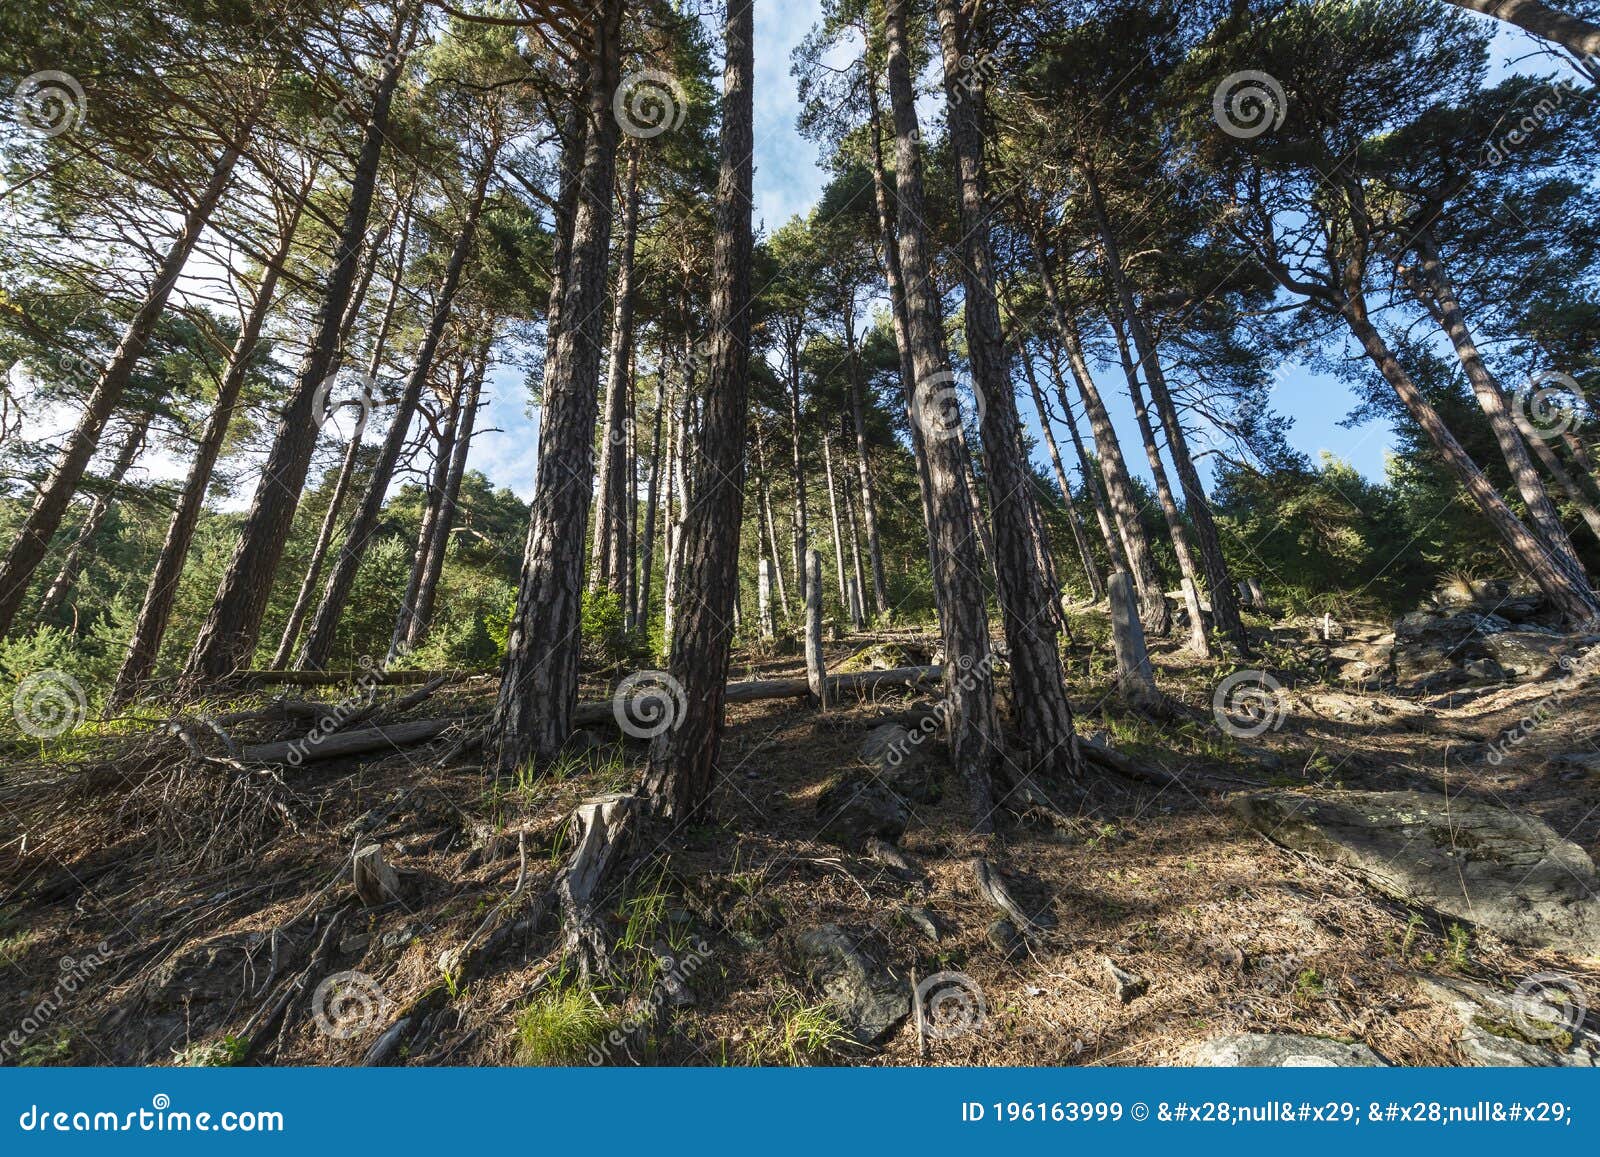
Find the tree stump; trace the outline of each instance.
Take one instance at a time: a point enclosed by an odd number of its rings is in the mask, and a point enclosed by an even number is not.
[[[822,566],[820,553],[813,549],[806,552],[806,623],[805,652],[808,680],[812,695],[823,710],[828,706],[828,687],[822,648],[823,636],[822,601]]]
[[[776,628],[771,596],[772,586],[772,565],[770,559],[763,557],[760,561],[758,569],[758,609],[760,637],[766,641],[775,638]]]
[[[1158,712],[1164,709],[1165,701],[1156,685],[1149,660],[1144,632],[1138,614],[1138,605],[1132,578],[1128,572],[1119,570],[1111,576],[1109,584],[1113,641],[1118,667],[1118,688],[1124,700],[1138,710]]]
[[[374,843],[365,846],[356,851],[352,860],[352,876],[355,889],[365,907],[377,907],[400,899],[400,884],[397,871],[384,860],[381,845]]]

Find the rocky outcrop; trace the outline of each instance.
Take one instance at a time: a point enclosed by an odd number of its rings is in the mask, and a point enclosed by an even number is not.
[[[793,937],[793,956],[809,985],[821,994],[854,1040],[864,1046],[879,1046],[910,1012],[909,984],[886,967],[869,936],[826,923],[800,932]]]
[[[1595,900],[1598,879],[1593,861],[1578,845],[1561,838],[1540,819],[1476,799],[1411,792],[1348,792],[1319,796],[1288,792],[1266,792],[1234,798],[1233,807],[1251,826],[1282,846],[1348,866],[1381,891],[1487,929],[1507,940],[1590,956],[1600,955],[1600,901]]]
[[[1600,1052],[1600,1038],[1586,1025],[1586,996],[1573,978],[1558,974],[1541,974],[1526,979],[1516,991],[1507,992],[1468,980],[1438,976],[1418,976],[1415,980],[1425,996],[1450,1006],[1462,1025],[1458,1045],[1465,1060],[1471,1065],[1497,1067],[1594,1067]]]
[[[1240,1034],[1209,1040],[1191,1050],[1185,1060],[1186,1064],[1198,1067],[1387,1067],[1386,1063],[1367,1046],[1300,1034]]]

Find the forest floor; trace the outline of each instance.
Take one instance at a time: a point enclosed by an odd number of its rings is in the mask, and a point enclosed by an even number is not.
[[[1212,688],[1234,664],[1194,660],[1166,641],[1152,648],[1158,680],[1179,711],[1159,724],[1129,713],[1115,698],[1100,616],[1082,613],[1068,671],[1080,733],[1101,732],[1116,750],[1176,774],[1168,787],[1093,772],[1081,789],[1052,792],[1066,816],[1005,821],[997,847],[972,834],[972,813],[953,773],[938,804],[917,804],[899,846],[920,870],[915,878],[818,838],[817,798],[837,772],[861,765],[861,741],[872,727],[932,703],[931,693],[885,692],[820,713],[798,699],[732,705],[711,816],[669,832],[645,831],[601,913],[621,973],[590,993],[561,971],[554,919],[520,931],[463,987],[443,967],[523,881],[525,896],[545,890],[566,855],[564,819],[581,800],[636,783],[645,745],[601,745],[519,784],[494,784],[475,760],[444,760],[453,736],[378,758],[313,763],[271,774],[214,761],[196,765],[174,739],[129,733],[62,760],[0,768],[0,1060],[34,1064],[358,1064],[385,1027],[429,993],[428,1033],[388,1059],[401,1063],[491,1064],[596,1058],[592,1043],[623,1022],[609,1064],[1170,1064],[1219,1034],[1276,1030],[1363,1042],[1394,1065],[1460,1065],[1458,1019],[1416,984],[1417,973],[1477,979],[1508,990],[1530,975],[1559,972],[1600,988],[1597,963],[1526,948],[1378,893],[1347,871],[1268,843],[1229,811],[1228,795],[1257,787],[1423,789],[1489,799],[1540,817],[1592,855],[1600,846],[1600,778],[1553,759],[1595,745],[1600,686],[1563,699],[1550,720],[1495,767],[1485,747],[1550,693],[1536,683],[1425,697],[1337,688],[1317,678],[1313,623],[1252,622],[1289,694],[1283,725],[1243,744],[1223,734],[1212,719]],[[959,971],[982,996],[981,1025],[921,1044],[911,1016],[873,1050],[844,1039],[791,951],[797,931],[830,923],[870,943],[900,981]],[[1002,866],[1015,899],[1045,926],[1016,954],[990,942],[994,911],[975,886],[971,863],[980,854]],[[353,846],[378,841],[403,878],[403,902],[360,908],[346,868]],[[473,715],[492,703],[492,678],[447,687],[417,713]],[[333,972],[356,975],[332,1031],[311,991]],[[656,945],[685,965],[683,1004],[662,1001]],[[804,672],[799,659],[738,655],[734,677]],[[1107,957],[1148,984],[1125,1004],[1108,978]],[[828,646],[835,665],[865,645],[860,637]],[[907,916],[911,908],[932,913],[937,942]],[[902,632],[893,643],[911,653],[933,641]]]

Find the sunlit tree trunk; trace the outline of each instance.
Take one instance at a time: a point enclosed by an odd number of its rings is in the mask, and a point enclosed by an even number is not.
[[[856,341],[854,317],[847,311],[844,319],[852,418],[855,441],[855,454],[862,516],[872,576],[872,595],[875,614],[880,617],[887,616],[890,609],[877,516],[877,506],[870,468],[860,356]]]
[[[945,654],[946,696],[953,763],[965,783],[978,832],[993,831],[994,780],[1002,747],[993,691],[993,678],[985,596],[960,445],[940,419],[947,411],[950,371],[944,345],[941,302],[934,282],[923,183],[921,141],[906,24],[906,0],[887,0],[884,18],[888,51],[887,69],[895,135],[899,257],[906,309],[906,336],[911,355],[914,420],[923,423],[923,451],[927,464],[931,520],[929,527]]]
[[[329,274],[292,394],[282,413],[267,462],[215,598],[186,663],[185,674],[190,681],[220,678],[250,663],[319,433],[313,411],[320,389],[337,361],[340,323],[354,287],[364,235],[375,192],[380,158],[389,133],[390,106],[419,23],[413,7],[398,8],[381,69],[373,85],[373,100]]]
[[[299,222],[316,180],[315,166],[295,198],[280,232],[277,246],[263,268],[261,280],[228,359],[227,366],[217,388],[216,400],[201,437],[167,530],[109,700],[109,706],[117,708],[132,700],[153,673],[216,463],[223,446],[265,322],[272,307],[278,279],[290,255]]]
[[[621,596],[626,585],[623,557],[628,502],[626,449],[627,393],[632,355],[634,305],[634,269],[640,198],[639,178],[640,148],[637,140],[631,144],[624,186],[622,230],[618,245],[618,266],[606,387],[603,405],[604,423],[597,480],[596,522],[591,559],[591,589],[605,588]]]
[[[1076,506],[1049,418],[1045,401],[1031,357],[1023,350],[1020,357],[1041,430],[1064,506],[1065,513],[1071,528],[1092,599],[1097,603],[1105,597],[1105,586]]]
[[[684,708],[676,724],[654,739],[644,787],[660,815],[676,818],[692,814],[708,796],[718,762],[723,725],[723,704],[737,600],[739,547],[744,493],[744,446],[748,407],[752,238],[751,213],[753,138],[753,0],[729,0],[725,26],[725,74],[722,110],[721,167],[715,210],[716,241],[713,255],[709,362],[693,505],[682,529],[684,582],[694,593],[675,628],[670,674],[682,689]]]

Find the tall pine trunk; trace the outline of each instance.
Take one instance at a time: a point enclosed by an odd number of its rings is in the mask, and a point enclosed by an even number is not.
[[[92,501],[83,522],[56,575],[45,594],[36,616],[36,621],[43,623],[53,619],[69,592],[76,583],[84,557],[110,510],[115,493],[144,446],[152,416],[150,411],[142,409],[135,413],[128,431],[108,474],[102,482],[103,489]]]
[[[508,777],[531,759],[553,759],[569,736],[578,687],[580,605],[587,538],[607,264],[618,127],[611,105],[618,85],[622,0],[603,0],[591,17],[587,119],[589,123],[560,313],[561,327],[546,373],[536,486],[517,601],[490,734],[491,768]]]
[[[165,309],[171,292],[230,181],[242,149],[231,142],[224,147],[204,187],[185,214],[183,224],[166,253],[118,345],[83,405],[83,414],[38,493],[0,567],[0,640],[6,636],[25,600],[30,583],[66,513],[72,497],[98,447],[104,427],[120,403],[136,365],[142,357]],[[261,106],[259,102],[245,124],[239,126],[239,139],[246,137]]]
[[[730,646],[736,612],[745,464],[744,444],[748,412],[752,234],[751,217],[753,134],[753,0],[729,0],[725,28],[725,71],[721,137],[721,167],[716,203],[710,322],[710,354],[693,506],[682,530],[684,583],[694,592],[675,627],[670,674],[681,688],[683,709],[675,724],[654,739],[644,787],[658,813],[675,820],[693,813],[707,798],[718,764]]]
[[[284,411],[236,547],[211,608],[187,660],[185,673],[190,682],[223,677],[250,663],[315,447],[318,430],[313,409],[320,389],[337,361],[340,323],[353,290],[383,148],[388,135],[391,104],[419,22],[410,5],[397,9],[374,94],[331,269],[293,392]]]
[[[451,315],[455,297],[471,249],[498,150],[498,143],[486,146],[463,220],[448,260],[441,285],[411,373],[404,388],[378,460],[373,469],[362,504],[354,513],[304,642],[299,663],[301,667],[319,669],[325,666],[332,654],[337,628],[366,550],[379,522],[387,492],[406,442],[409,428]]]
[[[277,246],[263,268],[262,277],[228,359],[227,366],[217,388],[217,396],[175,508],[109,700],[113,709],[132,701],[154,670],[217,460],[221,452],[267,316],[272,308],[277,282],[291,252],[298,225],[315,184],[315,166],[301,188],[280,231]]]
[[[847,311],[844,321],[847,346],[848,374],[857,471],[862,516],[872,576],[872,595],[875,614],[881,618],[889,614],[890,609],[877,516],[876,498],[870,468],[861,367],[854,326],[854,317]]]
[[[1038,513],[1014,395],[996,291],[980,117],[982,88],[971,88],[971,30],[958,0],[936,0],[950,131],[957,167],[965,261],[963,267],[965,332],[974,381],[984,400],[980,423],[993,519],[993,559],[1002,623],[1008,646],[1018,738],[1029,752],[1032,769],[1050,769],[1074,776],[1082,772],[1058,648],[1059,596],[1041,559],[1048,557],[1048,542]]]
[[[640,198],[639,178],[640,146],[636,140],[630,146],[626,179],[608,370],[604,402],[604,435],[601,441],[595,533],[591,561],[591,589],[604,588],[620,595],[627,583],[622,559],[625,540],[624,522],[632,496],[627,492],[626,461],[627,392],[632,354],[634,303],[634,269]]]
[[[1447,268],[1430,229],[1419,230],[1415,242],[1420,260],[1420,270],[1429,308],[1451,342],[1525,506],[1534,531],[1543,539],[1556,563],[1571,573],[1575,581],[1587,583],[1588,579],[1511,414],[1506,397],[1478,351]]]
[[[979,833],[993,832],[994,778],[1003,749],[994,699],[992,661],[981,566],[975,550],[975,531],[959,441],[937,425],[949,402],[950,374],[944,343],[940,297],[935,284],[927,230],[921,151],[907,29],[907,0],[887,0],[885,7],[888,81],[895,134],[899,261],[906,308],[906,335],[912,363],[913,415],[924,425],[922,441],[928,476],[931,520],[929,530],[945,655],[946,694],[953,763],[964,780]]]
[[[1092,598],[1097,603],[1105,597],[1104,582],[1073,498],[1057,442],[1052,429],[1046,404],[1031,357],[1024,348],[1020,353],[1020,358],[1056,480]]]

